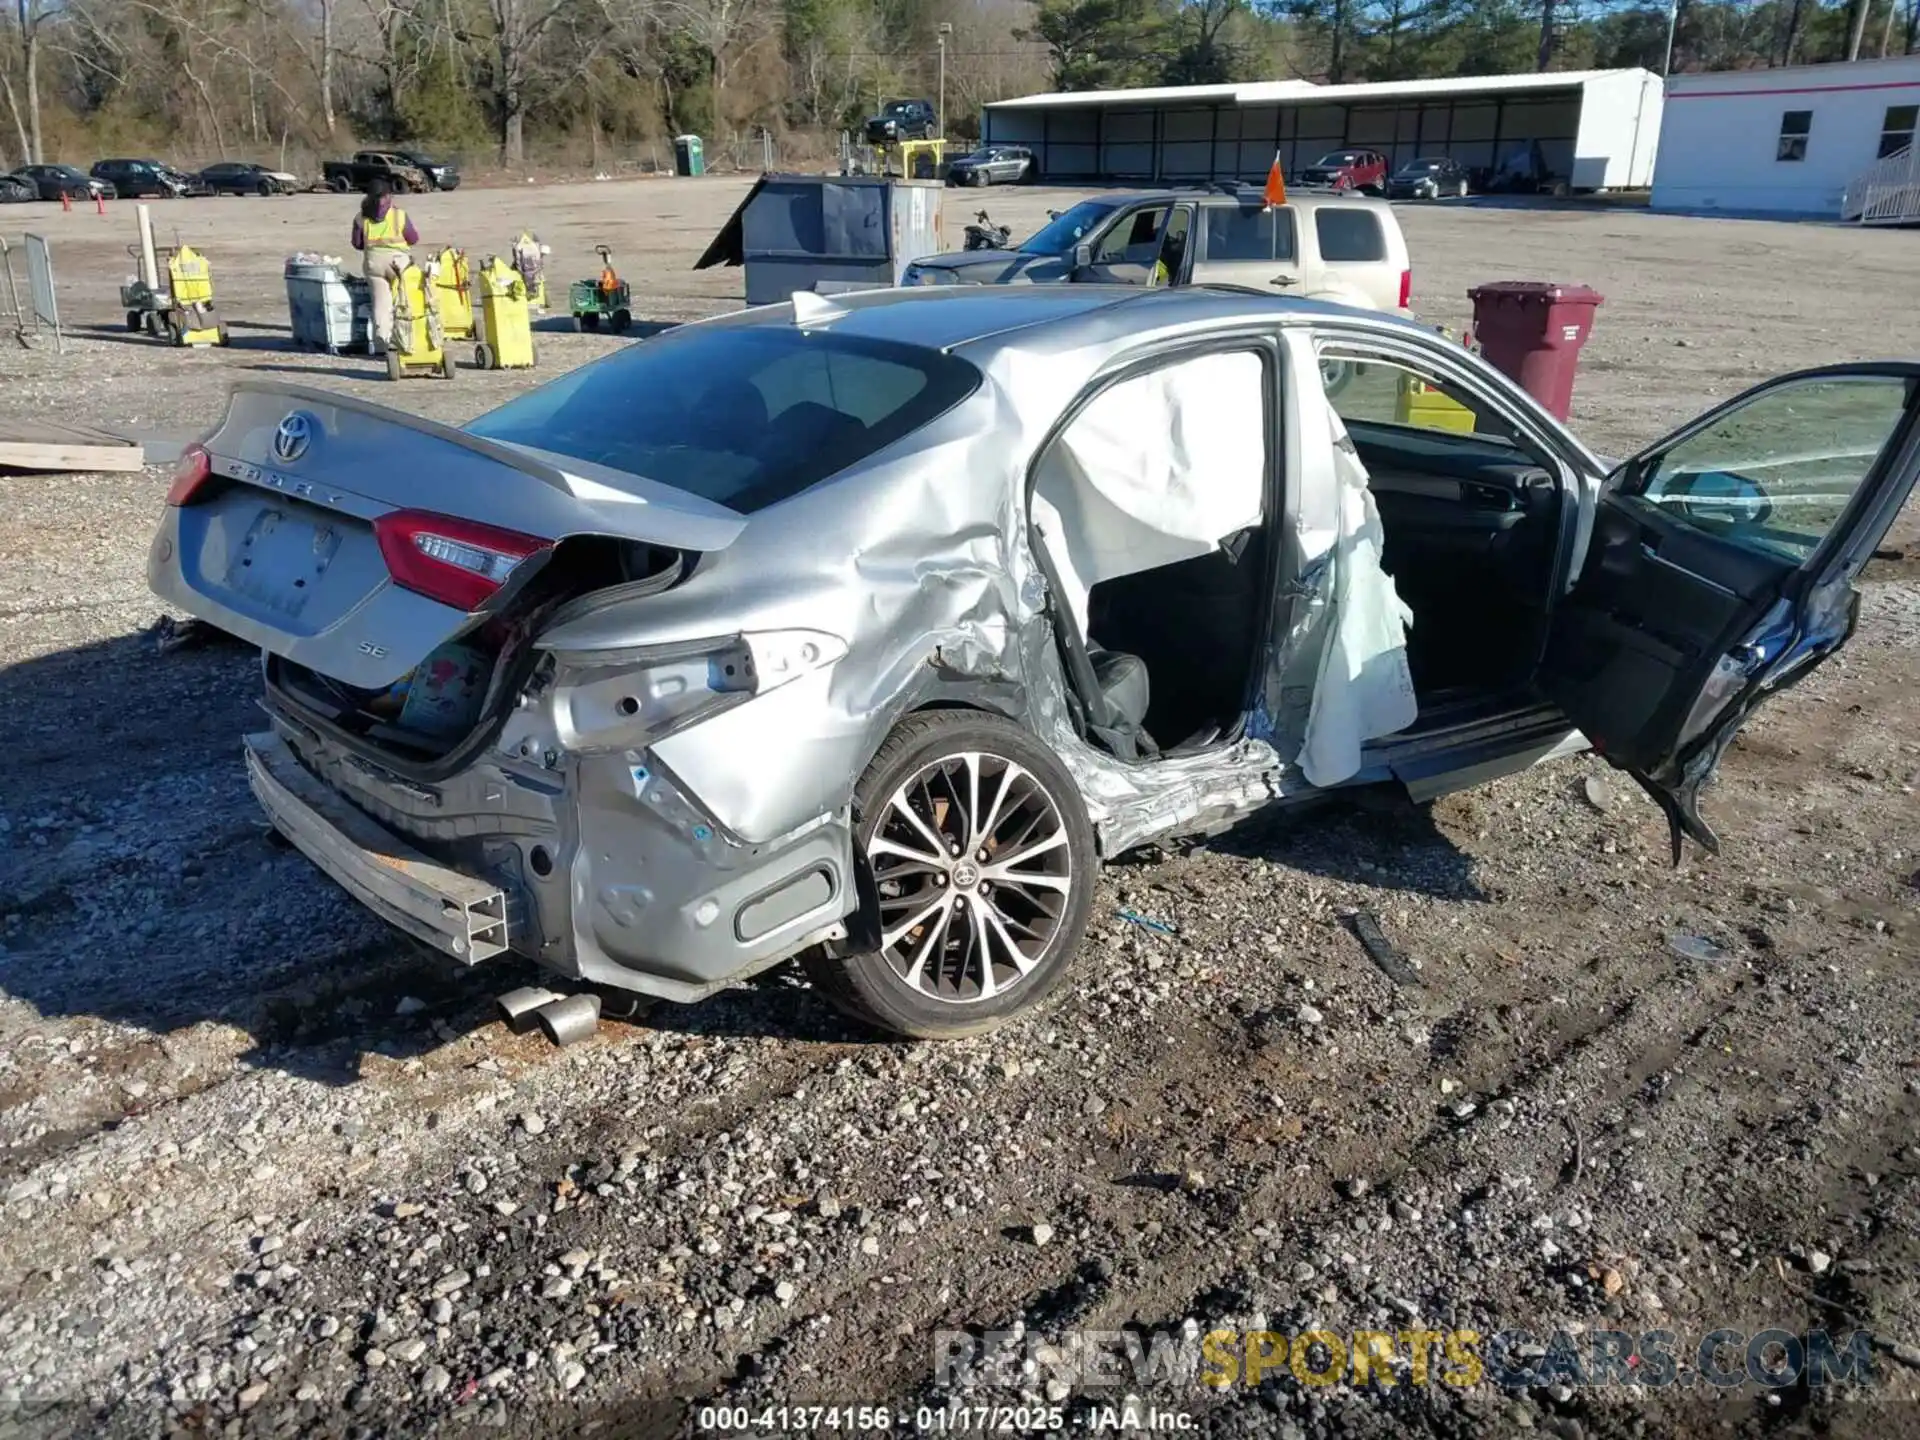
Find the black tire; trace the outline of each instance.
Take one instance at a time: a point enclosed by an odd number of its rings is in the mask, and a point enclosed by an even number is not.
[[[845,1013],[895,1035],[921,1039],[948,1039],[983,1034],[1045,1005],[1065,979],[1084,937],[1098,874],[1094,836],[1080,793],[1059,760],[1024,729],[1001,717],[978,712],[946,710],[911,715],[895,728],[858,781],[854,802],[856,833],[863,856],[892,814],[891,797],[930,767],[975,754],[986,765],[1017,764],[1034,783],[1033,803],[1050,807],[1065,841],[1047,852],[1064,851],[1066,888],[1040,950],[1024,973],[1004,964],[993,993],[982,999],[963,965],[958,984],[972,984],[974,995],[942,999],[910,984],[882,951],[834,959],[817,949],[800,957],[804,970],[826,998]],[[1001,836],[1023,811],[1011,808],[992,833]],[[920,889],[898,904],[913,906],[921,895],[939,896],[953,891]],[[1004,920],[1006,899],[988,902]],[[934,968],[948,970],[944,945]],[[902,872],[915,880],[925,876],[911,865]],[[997,787],[990,779],[979,787],[983,794]],[[971,870],[963,853],[955,864]],[[1022,845],[1030,831],[1010,843]]]
[[[129,332],[138,333],[144,327],[144,317],[142,312],[135,310],[128,310],[126,314],[126,325]]]
[[[451,349],[443,349],[438,367],[438,372],[443,379],[454,379],[456,372],[456,362]]]
[[[600,324],[600,316],[596,313],[582,313],[575,316],[575,323],[578,330],[589,333],[598,331]]]
[[[165,322],[167,338],[170,344],[177,347],[184,346],[186,342],[186,331],[183,323],[176,319],[170,317]]]
[[[614,334],[625,334],[630,327],[632,318],[630,312],[624,309],[619,309],[614,312],[610,319],[610,325]]]
[[[495,369],[493,352],[485,342],[476,344],[474,351],[474,363],[476,368],[483,370]]]
[[[258,182],[257,193],[264,197],[272,197],[276,192],[276,185],[271,179],[263,179]]]
[[[348,193],[351,187],[347,178],[337,175],[326,180],[327,189],[332,193],[341,194]]]

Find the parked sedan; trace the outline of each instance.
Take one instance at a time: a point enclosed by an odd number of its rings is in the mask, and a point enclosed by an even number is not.
[[[1449,157],[1426,157],[1412,160],[1403,165],[1390,176],[1387,183],[1387,197],[1394,199],[1436,199],[1443,195],[1464,197],[1470,193],[1470,178],[1468,169]]]
[[[15,203],[39,199],[39,187],[29,176],[19,173],[0,176],[0,203]]]
[[[159,161],[130,159],[111,159],[97,162],[92,168],[92,178],[112,186],[118,195],[129,198],[177,198],[208,195],[212,192],[203,182]]]
[[[58,200],[65,196],[77,199],[91,199],[98,196],[108,199],[116,198],[119,192],[112,183],[89,176],[72,166],[36,164],[23,167],[16,174],[30,180],[37,188],[41,200]]]
[[[1307,187],[1325,187],[1336,191],[1355,190],[1376,193],[1383,191],[1387,176],[1387,163],[1384,155],[1370,150],[1343,150],[1328,153],[1300,172],[1298,183]]]
[[[222,162],[207,167],[198,173],[197,179],[213,194],[254,195],[266,196],[291,193],[301,188],[299,177],[291,172],[277,171],[252,162]]]
[[[1031,152],[1024,147],[1008,146],[985,146],[953,161],[948,166],[949,183],[960,186],[987,186],[1000,183],[1017,183],[1037,178]]]
[[[684,327],[575,370],[458,429],[334,392],[245,380],[210,438],[183,457],[149,553],[149,583],[167,603],[261,647],[268,727],[243,742],[251,786],[275,827],[369,910],[468,965],[514,951],[578,981],[689,1001],[794,955],[827,998],[886,1030],[921,1038],[977,1035],[1098,974],[1076,963],[1104,858],[1357,783],[1398,782],[1423,799],[1592,744],[1663,807],[1674,841],[1718,849],[1698,803],[1721,755],[1754,708],[1840,650],[1858,617],[1852,584],[1920,473],[1920,362],[1853,363],[1777,377],[1693,420],[1613,471],[1511,381],[1428,327],[1373,311],[1217,289],[1030,286],[810,295]],[[1321,380],[1329,360],[1357,372],[1333,397]]]

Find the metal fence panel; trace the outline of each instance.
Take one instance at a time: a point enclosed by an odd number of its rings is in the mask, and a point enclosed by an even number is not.
[[[28,233],[25,237],[28,263],[29,283],[34,311],[40,322],[52,328],[55,336],[57,353],[64,353],[64,344],[58,314],[50,246],[44,236]]]

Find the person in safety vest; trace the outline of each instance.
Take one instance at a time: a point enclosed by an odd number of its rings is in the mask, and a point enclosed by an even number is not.
[[[1163,235],[1161,248],[1147,280],[1148,287],[1159,287],[1171,284],[1178,278],[1182,267],[1187,236],[1187,227],[1184,214],[1176,214],[1170,221]]]
[[[378,177],[369,182],[349,237],[354,248],[364,253],[364,273],[369,283],[373,353],[384,354],[393,324],[392,266],[395,260],[409,258],[409,247],[419,242],[419,235],[410,217],[393,201],[386,182]]]

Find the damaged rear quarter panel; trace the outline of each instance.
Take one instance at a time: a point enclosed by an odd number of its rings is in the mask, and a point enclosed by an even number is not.
[[[1018,579],[1032,564],[1008,550],[1018,483],[1008,463],[1024,449],[1007,441],[1018,420],[987,386],[966,404],[850,473],[754,515],[734,545],[703,560],[692,577],[672,591],[595,608],[542,635],[539,644],[556,654],[562,688],[583,654],[614,664],[621,650],[758,631],[819,631],[847,643],[842,658],[661,740],[632,736],[733,837],[749,845],[766,844],[849,805],[856,780],[901,714],[930,703],[971,704],[1020,718],[1025,712],[1032,655],[1049,631],[1034,594],[1023,603]]]

